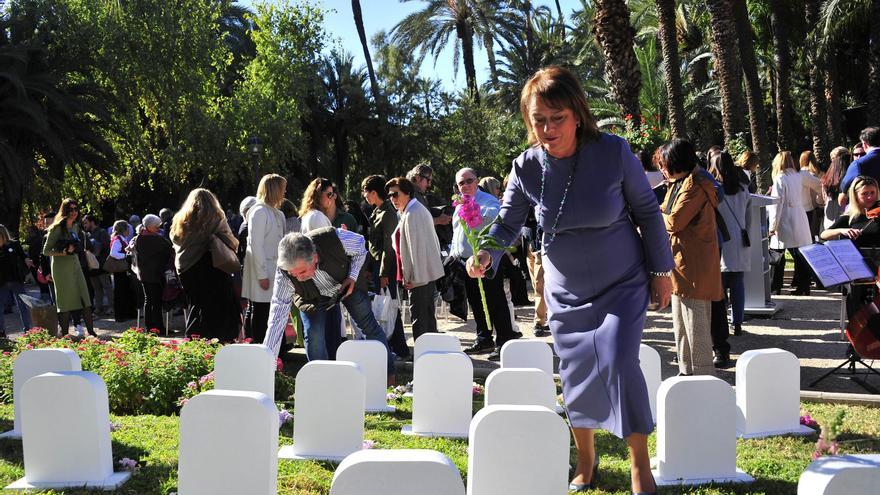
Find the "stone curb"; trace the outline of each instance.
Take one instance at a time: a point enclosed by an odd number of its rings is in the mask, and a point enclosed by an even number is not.
[[[856,405],[871,407],[880,407],[880,395],[828,392],[805,390],[801,390],[800,395],[801,401],[805,402],[822,403],[830,403]]]

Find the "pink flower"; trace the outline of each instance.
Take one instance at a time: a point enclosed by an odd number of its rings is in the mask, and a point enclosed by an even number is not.
[[[453,203],[457,208],[457,214],[465,223],[469,229],[477,229],[482,221],[480,209],[473,196],[467,195],[461,195]]]
[[[365,449],[373,449],[375,445],[375,442],[371,440],[364,440],[362,444],[362,448]]]
[[[131,471],[133,472],[138,470],[139,468],[138,462],[132,459],[126,458],[121,459],[117,462],[124,471]]]
[[[293,416],[290,412],[285,409],[281,409],[279,412],[279,424],[282,425],[286,424],[291,421],[293,420]]]
[[[280,358],[276,357],[276,371],[282,371],[283,369],[283,362]]]

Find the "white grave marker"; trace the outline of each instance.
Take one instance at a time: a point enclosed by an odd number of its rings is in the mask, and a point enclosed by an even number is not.
[[[877,493],[880,482],[880,455],[876,454],[868,455],[848,455],[825,457],[813,461],[801,475],[798,484],[797,495],[844,495]]]
[[[38,349],[26,350],[18,355],[13,365],[13,388],[14,422],[13,430],[0,434],[0,438],[21,439],[21,426],[20,395],[21,389],[26,381],[41,374],[51,372],[81,371],[81,362],[79,356],[71,349],[52,348],[54,349]]]
[[[553,352],[550,346],[545,342],[538,340],[516,339],[507,341],[502,347],[501,352],[501,364],[502,368],[538,368],[545,372],[552,378],[554,374]]]
[[[796,355],[781,349],[772,348],[746,351],[737,361],[736,370],[736,400],[738,409],[737,424],[737,435],[744,438],[759,438],[784,434],[807,435],[815,433],[813,429],[800,424],[800,366]]]
[[[335,471],[329,495],[465,495],[464,484],[458,470],[449,458],[438,452],[431,450],[363,450],[352,454],[345,458]]]
[[[414,350],[414,363],[424,352],[461,352],[461,343],[457,336],[445,333],[429,332],[423,334],[415,341]]]
[[[365,377],[359,366],[353,362],[316,360],[308,363],[296,375],[293,445],[282,447],[278,454],[281,459],[307,459],[340,461],[350,454],[362,449],[363,441],[365,401]]]
[[[412,425],[403,426],[402,433],[409,435],[466,438],[472,414],[473,390],[473,366],[469,357],[459,352],[426,352],[414,364],[414,387]]]
[[[349,340],[342,343],[337,351],[337,360],[354,362],[360,367],[364,374],[366,382],[366,412],[395,412],[395,407],[387,404],[388,362],[388,354],[386,348],[382,343],[372,340]]]
[[[42,490],[78,487],[107,490],[118,488],[131,476],[130,472],[114,472],[111,442],[108,398],[106,385],[98,375],[89,371],[45,373],[27,381],[22,388],[20,397],[21,413],[26,420],[22,422],[23,455],[26,476],[5,488],[15,490],[38,489]],[[58,414],[63,414],[62,422]]]
[[[178,478],[178,494],[183,495],[235,495],[239,494],[272,495],[277,494],[277,459],[279,420],[278,412],[273,401],[261,392],[215,389],[200,394],[188,401],[181,411]]]
[[[661,359],[659,353],[651,347],[641,343],[639,353],[640,367],[646,382],[652,416],[656,424],[657,418],[657,392],[661,383]]]
[[[666,379],[661,385],[658,392],[657,447],[658,468],[653,472],[658,485],[695,485],[708,483],[743,482],[753,482],[753,478],[736,467],[736,405],[732,387],[724,381],[712,376],[689,376]]]
[[[505,406],[488,406],[475,415],[470,427],[470,440],[468,449],[467,495],[564,495],[568,493],[568,482],[570,439],[569,429],[565,421],[553,411],[541,406]]]
[[[260,344],[232,344],[221,347],[215,357],[215,389],[259,392],[264,394],[274,403],[274,394],[276,363],[275,355],[267,346]]]
[[[491,372],[485,383],[485,406],[500,405],[533,405],[546,407],[552,411],[556,411],[556,388],[552,378],[545,372],[536,368],[500,368]]]

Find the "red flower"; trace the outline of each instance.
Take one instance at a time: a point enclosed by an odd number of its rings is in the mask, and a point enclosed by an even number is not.
[[[624,119],[628,121],[631,120],[632,120],[633,117],[631,113],[630,115],[629,113],[624,116]]]
[[[276,357],[276,370],[278,371],[282,371],[283,369],[283,362],[280,358]]]
[[[149,331],[151,333],[159,335],[159,330],[156,328],[150,328]]]

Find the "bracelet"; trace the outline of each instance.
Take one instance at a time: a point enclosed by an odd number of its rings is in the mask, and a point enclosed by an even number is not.
[[[660,272],[650,271],[649,274],[653,277],[670,277],[672,276],[672,272],[671,270],[669,271]]]

